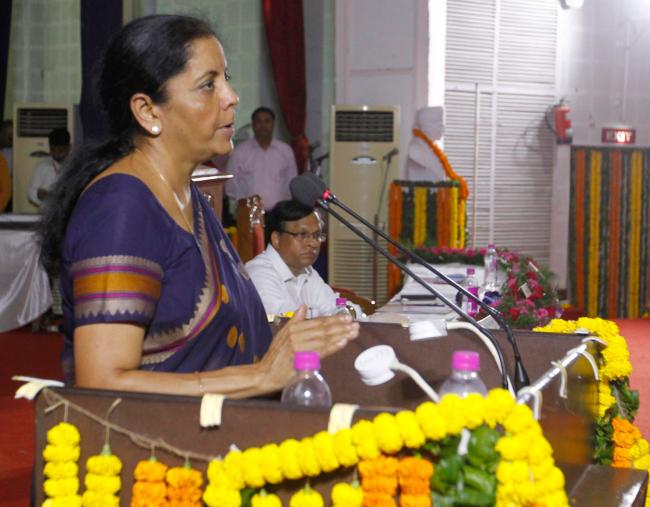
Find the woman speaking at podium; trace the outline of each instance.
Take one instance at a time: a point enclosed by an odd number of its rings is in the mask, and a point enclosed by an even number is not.
[[[281,389],[291,375],[294,350],[313,350],[327,357],[358,335],[358,325],[343,317],[305,320],[305,307],[272,338],[260,298],[235,250],[202,195],[191,182],[191,172],[202,161],[231,152],[237,96],[230,84],[223,48],[211,28],[202,20],[181,16],[156,15],[133,20],[116,34],[106,51],[99,78],[99,93],[109,122],[111,137],[101,145],[81,147],[67,160],[63,174],[45,203],[41,230],[43,262],[49,271],[60,273],[64,312],[65,348],[63,362],[67,379],[81,387],[197,395],[213,391],[233,397],[253,396]]]

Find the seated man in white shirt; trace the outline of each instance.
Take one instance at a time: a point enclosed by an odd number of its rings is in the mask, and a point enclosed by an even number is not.
[[[29,201],[35,206],[40,207],[57,179],[61,171],[61,165],[70,152],[70,134],[66,128],[56,128],[50,132],[48,138],[50,155],[42,160],[34,167],[29,187],[27,193]]]
[[[325,235],[322,231],[322,221],[313,209],[295,201],[279,201],[265,216],[265,234],[268,245],[265,251],[247,263],[246,268],[260,295],[267,313],[278,315],[294,311],[303,303],[307,306],[311,317],[332,314],[336,308],[336,293],[326,284],[318,273],[312,266],[318,256],[321,244],[325,239]]]

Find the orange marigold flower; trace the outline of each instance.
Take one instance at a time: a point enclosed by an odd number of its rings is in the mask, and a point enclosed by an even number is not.
[[[364,492],[363,503],[363,507],[397,507],[397,504],[395,500],[392,496],[382,493],[368,492]]]
[[[629,449],[618,447],[614,447],[614,457],[612,466],[616,467],[627,468],[631,468],[632,464],[631,456]]]
[[[397,477],[391,477],[378,475],[376,476],[363,478],[361,484],[364,492],[369,492],[384,493],[393,496],[397,493],[397,488],[398,484]]]
[[[146,481],[151,482],[164,481],[168,466],[160,462],[151,460],[143,460],[138,462],[134,471],[134,478],[138,481]]]
[[[423,458],[413,457],[405,457],[399,460],[398,469],[398,476],[406,478],[413,478],[422,479],[428,481],[433,474],[433,464]]]
[[[432,505],[431,497],[430,493],[413,495],[414,494],[406,494],[402,493],[400,496],[400,507],[431,507]]]
[[[380,457],[373,459],[362,460],[357,467],[362,478],[368,476],[382,475],[387,476],[392,476],[397,473],[398,461],[396,458],[392,457],[380,456]]]

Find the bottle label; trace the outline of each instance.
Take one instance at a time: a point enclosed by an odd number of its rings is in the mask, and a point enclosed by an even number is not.
[[[467,313],[472,317],[478,314],[478,304],[475,300],[468,298],[468,309]],[[467,288],[468,292],[469,292],[478,298],[478,287],[472,286]]]

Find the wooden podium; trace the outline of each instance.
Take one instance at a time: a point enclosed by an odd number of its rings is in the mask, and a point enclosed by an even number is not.
[[[553,447],[555,460],[565,474],[567,490],[572,506],[644,506],[647,483],[647,472],[592,465],[592,426],[597,413],[597,385],[589,362],[580,354],[566,355],[578,346],[598,356],[598,345],[582,343],[582,336],[515,332],[531,380],[543,383],[543,402],[540,421],[546,437]],[[203,430],[199,424],[200,398],[74,389],[62,389],[54,391],[89,412],[103,418],[116,398],[123,399],[110,416],[111,423],[155,440],[163,441],[177,448],[212,456],[225,455],[233,443],[241,449],[281,441],[290,437],[300,439],[328,428],[328,409],[309,409],[283,405],[274,400],[225,400],[221,427]],[[323,361],[322,371],[331,388],[334,401],[361,405],[354,419],[372,418],[378,412],[412,408],[426,400],[425,395],[410,378],[399,373],[387,383],[373,387],[365,386],[352,366],[360,352],[379,343],[393,346],[399,360],[417,370],[428,383],[437,388],[450,373],[449,363],[452,351],[460,349],[475,350],[481,354],[482,376],[489,388],[498,387],[500,378],[496,365],[478,339],[464,331],[450,331],[448,336],[431,340],[409,341],[408,330],[397,325],[363,323],[359,338],[341,351]],[[46,391],[36,399],[36,505],[43,503],[43,463],[42,454],[48,429],[63,419],[63,406],[45,413],[52,402]],[[129,505],[133,480],[131,475],[137,462],[150,456],[151,449],[137,445],[127,436],[113,430],[109,439],[113,452],[123,460],[121,505]],[[82,440],[79,466],[81,478],[85,473],[85,459],[101,450],[106,428],[84,415],[70,408],[68,420],[80,429]],[[343,470],[310,481],[311,487],[321,490],[327,503],[331,485],[352,476],[351,470]],[[559,395],[560,377],[551,361],[566,361],[568,397],[564,398]],[[171,466],[182,465],[183,457],[158,450],[158,459]],[[512,353],[504,335],[496,331],[496,336],[504,351],[509,371],[512,371]],[[290,494],[298,488],[295,481],[288,481],[278,492],[287,506]],[[206,464],[196,461],[192,464],[204,472]]]

